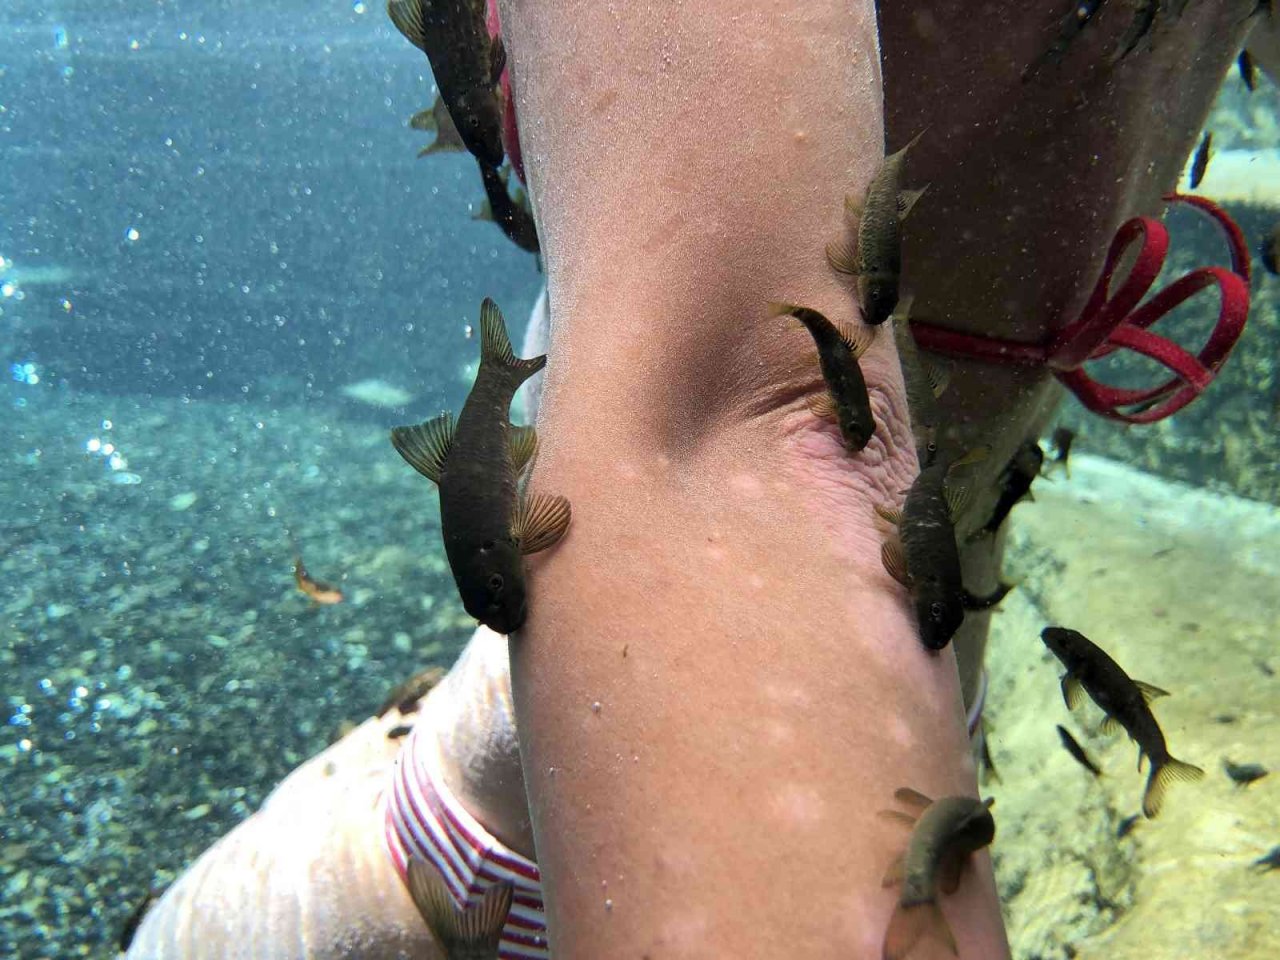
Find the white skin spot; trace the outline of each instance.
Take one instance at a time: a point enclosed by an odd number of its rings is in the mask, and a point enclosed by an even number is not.
[[[770,800],[771,811],[777,819],[796,827],[817,828],[821,826],[827,817],[827,805],[818,790],[804,784],[792,783],[782,785]]]
[[[732,491],[741,495],[759,498],[765,494],[765,485],[757,475],[744,473],[732,474],[728,479],[728,486]]]

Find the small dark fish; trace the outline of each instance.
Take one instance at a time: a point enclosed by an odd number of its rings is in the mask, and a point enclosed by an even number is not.
[[[1207,170],[1212,146],[1212,132],[1207,130],[1194,155],[1189,182],[1191,189],[1198,188]]]
[[[990,748],[991,737],[988,722],[984,719],[980,719],[978,728],[980,747],[979,755],[981,763],[983,776],[982,781],[985,785],[989,781],[1001,783],[1002,779],[995,764]]]
[[[1102,776],[1102,771],[1090,757],[1069,731],[1061,725],[1057,725],[1056,728],[1063,746],[1072,757],[1096,777]]]
[[[1241,50],[1237,60],[1237,66],[1241,79],[1249,92],[1254,92],[1256,84],[1256,66],[1250,51],[1246,48]]]
[[[833,323],[817,310],[791,304],[774,302],[769,305],[769,316],[791,316],[808,330],[817,345],[819,364],[829,392],[810,403],[810,410],[823,419],[835,418],[847,448],[855,453],[865,448],[876,430],[866,384],[858,360],[871,343],[872,335],[852,325]]]
[[[895,791],[895,799],[920,811],[918,818],[898,810],[880,810],[880,816],[910,825],[913,829],[906,851],[890,865],[882,883],[886,888],[901,882],[902,890],[887,930],[883,950],[884,960],[899,960],[907,955],[926,933],[946,945],[953,953],[957,952],[955,941],[939,905],[940,895],[953,893],[959,886],[963,870],[971,854],[989,845],[994,838],[995,825],[989,809],[994,801],[962,796],[945,797],[935,801],[910,788],[901,788]]]
[[[891,322],[907,395],[909,413],[919,464],[933,463],[937,453],[937,434],[941,418],[940,407],[937,400],[947,386],[950,373],[946,369],[929,363],[921,356],[911,329],[909,316],[912,302],[911,297],[903,297],[891,318]]]
[[[1160,0],[1140,0],[1128,29],[1122,38],[1119,46],[1111,59],[1111,64],[1114,65],[1129,55],[1150,32],[1160,8]]]
[[[432,934],[444,952],[445,960],[497,960],[501,936],[509,914],[513,897],[513,885],[507,881],[487,888],[479,904],[467,909],[457,908],[441,874],[420,857],[411,856],[408,863],[408,884],[411,897]]]
[[[1224,758],[1223,765],[1226,773],[1239,787],[1244,787],[1267,776],[1270,770],[1260,764],[1253,763],[1237,765],[1228,759]]]
[[[1116,834],[1117,838],[1121,839],[1129,835],[1140,820],[1142,815],[1134,814],[1122,819],[1118,824]]]
[[[483,163],[478,163],[487,197],[476,219],[493,221],[512,242],[525,251],[536,254],[541,252],[535,222],[524,190],[518,187],[514,196],[508,192],[507,182],[502,172]]]
[[[1280,232],[1280,224],[1277,224],[1263,241],[1260,252],[1262,262],[1267,271],[1273,275],[1280,275]]]
[[[959,511],[958,497],[947,488],[950,470],[975,460],[979,454],[975,453],[949,464],[940,457],[923,467],[909,491],[901,511],[879,506],[875,508],[878,515],[898,527],[898,536],[887,539],[882,545],[881,558],[886,571],[908,589],[912,595],[923,645],[932,652],[942,650],[962,624],[966,609],[979,609],[1000,598],[976,598],[964,588],[953,518]],[[1008,588],[1002,586],[998,592],[1001,598]]]
[[[392,689],[376,713],[377,718],[383,717],[395,706],[403,715],[412,712],[420,699],[438,684],[448,672],[441,667],[429,667],[415,674]]]
[[[537,450],[534,428],[512,426],[509,421],[510,404],[518,387],[545,365],[545,355],[526,360],[515,358],[499,307],[487,297],[481,306],[481,360],[474,384],[456,424],[447,413],[419,425],[396,427],[390,432],[393,445],[408,463],[439,486],[440,520],[446,554],[465,609],[470,615],[497,632],[510,635],[524,623],[527,613],[523,556],[545,549],[560,541],[571,520],[570,504],[564,497],[541,494],[522,498],[518,489],[518,478]]]
[[[1075,708],[1082,687],[1107,716],[1103,731],[1122,726],[1139,746],[1139,766],[1144,755],[1150,762],[1150,771],[1143,799],[1143,814],[1153,819],[1159,812],[1167,784],[1173,779],[1192,781],[1201,779],[1205,773],[1202,769],[1175,759],[1170,755],[1162,732],[1149,707],[1149,700],[1166,695],[1168,691],[1131,679],[1111,657],[1077,631],[1053,626],[1043,629],[1042,640],[1067,669],[1062,679],[1062,691],[1068,709]]]
[[[1261,872],[1265,872],[1280,869],[1280,846],[1276,846],[1268,853],[1254,862],[1254,866]]]
[[[307,596],[315,603],[321,605],[333,605],[343,601],[344,595],[339,588],[315,579],[306,570],[300,556],[296,556],[294,568],[295,582],[298,590]]]
[[[906,153],[923,136],[923,131],[899,151],[886,157],[860,201],[852,194],[845,197],[845,218],[850,227],[856,225],[857,237],[856,252],[843,243],[832,243],[827,248],[827,260],[836,272],[857,277],[860,303],[864,321],[877,326],[890,318],[898,302],[901,267],[901,224],[924,191],[901,191],[899,186]]]
[[[1049,48],[1024,69],[1021,78],[1023,82],[1028,82],[1047,64],[1058,64],[1066,54],[1072,44],[1094,17],[1104,4],[1106,0],[1079,0],[1073,4],[1071,11],[1059,20],[1057,36]]]
[[[990,520],[969,539],[975,539],[984,535],[992,535],[997,532],[1015,505],[1025,498],[1032,499],[1030,491],[1033,482],[1040,474],[1044,459],[1044,453],[1036,440],[1026,440],[1015,452],[1001,478],[1001,491]]]
[[[1074,431],[1066,427],[1057,427],[1050,436],[1054,452],[1054,457],[1050,467],[1053,468],[1062,467],[1068,478],[1070,478],[1069,458],[1076,435]]]
[[[386,735],[387,739],[395,740],[403,737],[412,732],[413,726],[410,724],[399,724],[389,729]]]
[[[505,52],[499,38],[490,38],[487,28],[485,0],[388,0],[387,12],[395,27],[414,45],[426,54],[443,103],[465,147],[483,163],[497,168],[504,156],[501,134],[504,105],[499,82],[505,63]]]
[[[126,919],[122,927],[118,942],[120,953],[127,953],[142,922],[151,906],[163,894],[165,887],[151,887],[139,901]]]

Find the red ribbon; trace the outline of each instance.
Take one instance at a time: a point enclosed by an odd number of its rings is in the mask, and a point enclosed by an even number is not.
[[[1207,389],[1244,330],[1249,310],[1251,262],[1241,230],[1224,210],[1201,196],[1170,194],[1164,200],[1187,204],[1207,214],[1224,231],[1231,254],[1231,268],[1201,267],[1172,282],[1139,306],[1162,269],[1169,246],[1169,233],[1162,223],[1150,217],[1135,217],[1121,226],[1112,242],[1100,277],[1079,319],[1037,344],[980,337],[913,320],[912,328],[919,346],[930,351],[997,363],[1048,367],[1086,408],[1109,419],[1130,423],[1153,423],[1179,411]],[[1217,286],[1220,298],[1218,320],[1204,346],[1195,356],[1168,339],[1152,333],[1149,328],[1177,306],[1210,286]],[[1113,387],[1095,381],[1082,368],[1087,361],[1104,357],[1123,347],[1155,360],[1175,374],[1161,384],[1142,390]],[[1113,294],[1112,278],[1124,254],[1136,243],[1141,242],[1134,264]]]

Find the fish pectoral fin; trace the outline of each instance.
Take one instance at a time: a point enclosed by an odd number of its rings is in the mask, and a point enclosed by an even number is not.
[[[861,196],[855,193],[849,193],[845,195],[843,205],[844,215],[847,223],[851,226],[859,224],[862,218],[865,205],[865,192]]]
[[[424,476],[438,484],[441,471],[445,464],[454,439],[455,427],[451,412],[443,414],[416,426],[398,426],[391,430],[391,442],[402,458]]]
[[[570,523],[571,511],[569,502],[565,497],[557,495],[538,494],[526,499],[518,508],[512,531],[523,555],[529,555],[551,547],[563,537]]]
[[[426,31],[419,0],[388,0],[387,7],[388,15],[396,28],[417,48],[426,53],[425,37]]]
[[[934,802],[931,798],[921,792],[909,787],[900,787],[894,791],[894,797],[900,802],[906,805],[924,809],[930,806]]]
[[[917,818],[905,812],[897,810],[885,809],[877,812],[876,816],[880,819],[897,823],[912,827],[916,824]]]
[[[846,275],[857,275],[859,271],[854,251],[851,245],[845,241],[831,241],[825,248],[826,259],[830,267],[838,273]]]
[[[947,388],[950,382],[952,369],[950,365],[941,361],[922,357],[920,362],[935,399],[941,396]]]
[[[943,893],[949,895],[954,893],[959,887],[967,855],[963,853],[955,854],[953,853],[943,858],[937,868],[937,875],[938,889]]]
[[[910,587],[910,579],[906,564],[902,543],[899,537],[893,536],[883,542],[881,548],[881,559],[887,573],[900,584],[906,587]]]
[[[953,524],[966,512],[970,504],[972,493],[971,488],[963,485],[947,482],[944,487],[944,498],[947,504],[948,512]]]
[[[1135,680],[1134,682],[1141,693],[1145,702],[1149,703],[1158,698],[1170,695],[1168,691],[1142,681]]]
[[[807,406],[811,413],[821,419],[830,420],[836,419],[838,415],[837,407],[834,399],[829,392],[824,392],[809,399]]]
[[[509,430],[509,447],[513,468],[517,476],[521,474],[536,454],[538,442],[536,431],[533,426],[513,426]]]
[[[1100,727],[1101,732],[1107,735],[1114,735],[1122,730],[1122,724],[1113,716],[1108,714],[1104,718]]]
[[[1067,672],[1061,679],[1061,688],[1065,704],[1068,710],[1074,710],[1081,700],[1082,688],[1079,679]]]
[[[881,505],[875,505],[873,508],[876,515],[895,526],[900,526],[902,519],[902,510]]]
[[[841,322],[834,324],[838,333],[845,345],[853,355],[855,359],[860,359],[874,340],[875,327],[865,327],[852,323]]]
[[[925,194],[929,185],[915,190],[904,190],[900,191],[897,198],[898,216],[899,221],[905,220],[921,197]]]
[[[900,884],[904,881],[905,875],[905,852],[895,856],[888,866],[882,879],[882,887],[887,888]]]

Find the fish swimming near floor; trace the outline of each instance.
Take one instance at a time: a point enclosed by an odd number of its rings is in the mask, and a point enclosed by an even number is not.
[[[1256,65],[1248,49],[1242,49],[1237,59],[1237,68],[1242,81],[1249,92],[1254,92],[1256,83]]]
[[[1031,499],[1031,485],[1040,474],[1044,459],[1044,454],[1038,442],[1033,439],[1020,444],[1000,479],[1000,493],[992,514],[986,523],[968,539],[972,540],[995,534],[1000,528],[1015,505],[1024,499]]]
[[[1168,694],[1164,690],[1131,678],[1113,659],[1077,630],[1051,626],[1045,628],[1041,635],[1045,644],[1067,669],[1061,682],[1067,709],[1075,709],[1082,688],[1107,716],[1104,732],[1121,726],[1139,746],[1139,769],[1143,756],[1149,761],[1150,769],[1142,806],[1144,815],[1150,820],[1159,813],[1167,786],[1173,780],[1195,781],[1203,777],[1204,771],[1198,767],[1175,759],[1169,752],[1162,732],[1149,707],[1149,701]]]
[[[420,671],[394,687],[388,694],[374,716],[381,718],[394,707],[402,714],[411,713],[416,707],[418,702],[443,679],[447,671],[441,667],[433,666]]]
[[[1266,854],[1253,862],[1253,866],[1260,872],[1268,872],[1274,870],[1280,869],[1280,846],[1276,846]]]
[[[774,302],[769,304],[769,317],[790,316],[804,326],[812,336],[817,347],[819,364],[828,392],[810,403],[810,410],[822,419],[835,418],[848,451],[856,453],[864,449],[874,434],[875,422],[865,381],[858,361],[872,341],[872,332],[863,330],[854,325],[834,323],[819,311],[791,304]]]
[[[901,510],[876,505],[876,514],[897,527],[897,535],[886,539],[882,546],[881,557],[886,571],[908,589],[912,596],[922,643],[930,652],[944,649],[963,621],[966,610],[984,609],[993,605],[1011,588],[1002,584],[991,597],[976,597],[964,588],[953,520],[963,508],[963,497],[947,484],[953,469],[980,459],[986,451],[975,451],[965,457],[949,463],[939,456],[923,467],[908,492]]]
[[[906,154],[923,135],[923,130],[903,148],[886,158],[868,186],[862,200],[851,194],[845,197],[845,220],[850,229],[856,227],[856,250],[841,242],[827,245],[827,258],[831,267],[840,273],[856,277],[863,320],[874,326],[885,322],[893,313],[898,301],[901,270],[901,225],[925,190],[903,191],[899,186]]]
[[[1260,251],[1260,258],[1266,270],[1274,276],[1280,275],[1280,223],[1278,223],[1263,241]]]
[[[444,952],[445,960],[497,960],[500,941],[513,900],[513,886],[509,881],[488,887],[478,905],[463,910],[456,906],[441,874],[420,857],[411,856],[407,865],[409,891],[412,899],[432,934]]]
[[[484,163],[494,167],[501,165],[504,154],[501,135],[504,104],[499,81],[505,65],[505,52],[499,37],[491,39],[486,26],[486,0],[387,0],[387,12],[395,27],[427,56],[442,101],[466,149]]]
[[[1084,749],[1067,729],[1057,724],[1056,728],[1062,745],[1077,762],[1096,777],[1102,776],[1102,770],[1088,755]]]
[[[487,199],[475,219],[494,222],[512,242],[525,251],[536,254],[541,251],[535,223],[526,193],[522,188],[517,187],[514,195],[508,192],[508,182],[502,171],[479,164]]]
[[[1203,179],[1206,172],[1210,158],[1212,146],[1212,131],[1206,131],[1195,153],[1190,171],[1189,184],[1191,189],[1198,188]]]
[[[344,601],[344,593],[337,587],[313,578],[306,569],[300,555],[295,555],[294,573],[296,588],[318,605],[332,605]]]
[[[895,799],[920,811],[918,817],[896,810],[879,811],[881,817],[910,825],[913,829],[906,851],[892,863],[884,878],[885,887],[901,883],[902,890],[887,929],[883,949],[884,960],[900,960],[908,955],[923,936],[930,935],[956,953],[956,943],[939,904],[941,895],[953,893],[959,886],[964,868],[973,853],[989,845],[994,839],[995,825],[990,809],[994,801],[964,796],[945,797],[934,801],[911,788],[901,788],[895,791]]]
[[[1020,79],[1025,83],[1034,78],[1046,64],[1058,64],[1065,56],[1073,43],[1089,24],[1105,3],[1105,0],[1080,0],[1059,20],[1057,34],[1054,40],[1047,49],[1024,69]]]
[[[1239,787],[1244,787],[1265,777],[1269,774],[1269,770],[1263,765],[1254,763],[1242,764],[1237,764],[1228,759],[1224,758],[1223,763],[1224,771],[1231,780]]]
[[[572,515],[566,498],[541,494],[522,498],[518,479],[536,451],[536,435],[532,427],[514,427],[509,422],[510,405],[517,388],[545,365],[545,356],[521,360],[514,355],[501,312],[489,297],[480,308],[481,356],[477,377],[456,424],[448,412],[416,426],[398,426],[391,431],[391,442],[408,464],[439,486],[440,520],[446,554],[465,609],[471,616],[497,632],[510,635],[524,623],[527,613],[523,557],[554,545],[566,533]]]

